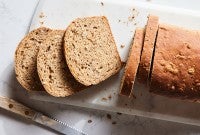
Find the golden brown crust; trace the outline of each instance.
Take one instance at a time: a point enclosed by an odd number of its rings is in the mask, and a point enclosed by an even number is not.
[[[149,75],[150,73],[151,63],[153,55],[154,45],[156,38],[158,27],[159,20],[157,16],[148,15],[148,20],[146,28],[144,43],[142,52],[141,59],[139,66],[138,73],[138,81],[144,84],[147,84],[148,82]]]
[[[21,41],[18,46],[15,52],[15,69],[16,77],[18,81],[26,90],[33,91],[39,91],[44,90],[44,89],[39,79],[37,72],[37,63],[36,65],[37,54],[42,43],[45,39],[47,34],[51,31],[50,29],[43,27],[36,29],[27,34]]]
[[[159,28],[156,45],[155,52],[152,74],[150,88],[150,92],[171,97],[175,97],[177,98],[184,99],[195,100],[200,98],[200,63],[199,65],[200,59],[200,32],[198,31],[188,30],[178,27],[170,25],[163,25],[165,24],[159,26]]]
[[[133,43],[130,49],[128,59],[126,63],[125,69],[123,77],[121,81],[121,88],[120,93],[121,95],[130,96],[131,92],[132,89],[134,84],[137,71],[140,59],[140,57],[142,49],[144,37],[144,29],[138,29],[140,28],[136,29],[133,41]]]

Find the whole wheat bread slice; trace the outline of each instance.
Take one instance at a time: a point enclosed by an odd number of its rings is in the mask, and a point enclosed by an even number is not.
[[[42,27],[35,30],[34,30],[24,37],[20,43],[19,44],[15,52],[15,69],[16,77],[18,81],[26,90],[33,91],[37,91],[44,90],[44,89],[39,79],[37,72],[37,65],[36,63],[37,59],[37,55],[40,47],[42,43],[46,38],[46,36],[51,30],[47,28]]]
[[[80,18],[73,21],[68,27],[65,34],[64,39],[64,43],[65,57],[69,68],[71,72],[76,79],[78,81],[86,86],[93,85],[97,84],[113,75],[118,72],[121,68],[121,62],[114,39],[112,35],[110,27],[107,18],[103,16]]]
[[[44,42],[43,46],[40,48],[37,59],[37,70],[41,81],[46,91],[51,95],[57,97],[65,97],[73,94],[87,87],[84,86],[76,81],[70,72],[67,66],[64,55],[63,48],[63,41],[64,31],[60,30],[55,30],[48,34],[47,38]]]
[[[129,52],[128,60],[127,60],[123,76],[121,81],[120,92],[121,95],[130,96],[133,88],[137,71],[139,65],[141,53],[143,45],[144,35],[144,29],[137,28],[139,29],[136,29],[132,45]]]
[[[152,61],[154,48],[154,44],[156,40],[157,30],[158,32],[159,18],[157,16],[149,15],[148,18],[146,29],[145,35],[143,48],[142,52],[141,59],[138,70],[138,81],[146,85],[148,85],[149,78],[150,74],[151,63]]]

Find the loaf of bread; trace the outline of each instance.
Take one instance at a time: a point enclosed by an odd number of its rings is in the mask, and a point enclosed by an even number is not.
[[[140,82],[147,85],[149,80],[148,80],[150,73],[150,71],[152,63],[153,54],[154,48],[154,44],[156,40],[156,37],[158,28],[159,20],[157,16],[148,15],[148,20],[147,22],[145,35],[143,48],[141,58],[140,65],[139,63],[138,75],[137,77],[139,82]]]
[[[175,26],[163,24],[159,25],[159,29],[156,43],[154,60],[153,64],[151,80],[150,87],[150,92],[157,94],[166,96],[170,97],[174,97],[183,99],[196,100],[200,98],[200,41],[200,31],[188,30]]]
[[[128,59],[126,63],[126,65],[124,71],[123,77],[121,81],[120,92],[121,95],[130,96],[133,88],[135,80],[138,67],[140,61],[140,57],[142,49],[144,37],[144,29],[139,28],[137,29],[136,29],[132,45],[129,52]]]
[[[46,36],[51,30],[47,28],[42,27],[35,30],[34,30],[24,37],[17,47],[15,54],[15,69],[16,77],[18,81],[26,90],[33,91],[39,91],[44,90],[37,73],[37,63],[36,65],[37,59],[37,55],[40,47],[42,43],[46,38]]]
[[[104,80],[117,73],[121,68],[121,61],[117,49],[107,18],[103,16],[98,16],[94,17],[79,18],[73,21],[68,27],[65,34],[64,39],[64,48],[66,61],[69,68],[71,72],[75,79],[86,86],[98,84]]]
[[[66,31],[58,30],[52,30],[48,35],[43,43],[43,44],[39,51],[37,58],[37,69],[39,76],[40,79],[46,91],[51,95],[57,97],[65,97],[76,93],[80,91],[81,90],[86,88],[87,87],[83,85],[76,81],[70,72],[67,66],[65,59],[63,48],[63,40],[64,32]]]

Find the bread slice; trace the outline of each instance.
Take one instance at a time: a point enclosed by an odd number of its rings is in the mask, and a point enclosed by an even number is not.
[[[184,99],[199,100],[200,98],[200,41],[200,31],[188,30],[178,27],[170,25],[160,24],[156,44],[154,60],[151,79],[150,92],[162,95]]]
[[[144,29],[137,28],[135,32],[133,43],[130,49],[128,59],[126,63],[125,69],[122,80],[121,81],[121,86],[120,94],[122,95],[129,96],[131,95],[131,91],[133,88],[138,67],[140,60],[141,53],[143,45],[144,35]],[[133,91],[132,92],[133,94]]]
[[[141,57],[141,59],[138,72],[138,81],[142,83],[147,85],[150,72],[152,58],[153,58],[154,43],[155,43],[157,33],[158,29],[158,25],[159,21],[158,17],[156,16],[149,15],[148,17],[148,21],[147,23],[145,37],[144,42],[143,49]]]
[[[108,78],[118,72],[121,68],[121,62],[114,39],[112,35],[110,27],[107,18],[103,16],[97,16],[95,17],[79,18],[73,21],[68,27],[65,34],[64,39],[64,43],[65,57],[69,68],[71,72],[75,79],[86,86],[93,85],[97,84]]]
[[[41,81],[46,91],[51,95],[57,97],[65,97],[71,95],[80,91],[81,90],[86,88],[87,87],[83,85],[76,81],[70,72],[67,66],[63,50],[63,41],[64,31],[60,30],[55,30],[48,34],[47,38],[44,42],[44,45],[40,49],[37,58],[37,70]]]
[[[37,91],[44,90],[44,89],[39,79],[37,72],[37,63],[36,65],[38,50],[39,52],[39,48],[44,40],[46,39],[46,36],[51,30],[47,28],[43,27],[39,28],[30,32],[30,33],[25,36],[19,44],[15,52],[15,69],[16,77],[18,81],[26,90],[33,91]]]

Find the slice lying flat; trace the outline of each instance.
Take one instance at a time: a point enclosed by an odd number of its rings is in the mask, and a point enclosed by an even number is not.
[[[162,95],[184,99],[199,100],[200,98],[200,63],[199,65],[200,59],[200,31],[188,30],[179,27],[168,25],[159,25],[159,28],[156,45],[155,52],[152,74],[150,88],[150,92]]]
[[[46,40],[45,40],[43,45],[38,54],[37,61],[37,70],[41,81],[46,91],[51,95],[57,97],[65,97],[73,94],[85,88],[86,87],[76,81],[70,72],[65,61],[65,59],[63,49],[63,41],[64,31],[59,30],[55,30],[48,34],[48,35]]]
[[[46,36],[51,30],[47,28],[42,27],[35,30],[34,30],[27,35],[22,40],[19,44],[16,50],[15,55],[15,69],[16,77],[19,82],[26,90],[33,91],[37,91],[44,90],[37,73],[37,63],[36,65],[37,59],[37,55],[40,47],[42,43],[46,38]]]
[[[121,95],[130,96],[134,84],[137,71],[140,60],[140,57],[142,49],[144,37],[144,29],[136,29],[134,37],[133,43],[129,52],[128,60],[127,60],[123,77],[121,81],[121,89],[120,93]]]
[[[99,17],[93,17],[79,18],[73,21],[68,27],[65,34],[64,39],[64,45],[65,57],[69,68],[71,72],[75,79],[86,86],[98,84],[104,80],[117,73],[121,68],[121,62],[114,39],[112,35],[108,21],[103,15]]]
[[[143,49],[141,57],[141,59],[138,72],[138,78],[139,82],[143,83],[144,84],[148,84],[148,80],[150,72],[151,64],[153,56],[154,44],[155,42],[158,29],[158,26],[159,20],[157,16],[148,15],[148,20],[146,28],[145,37],[144,42]]]

